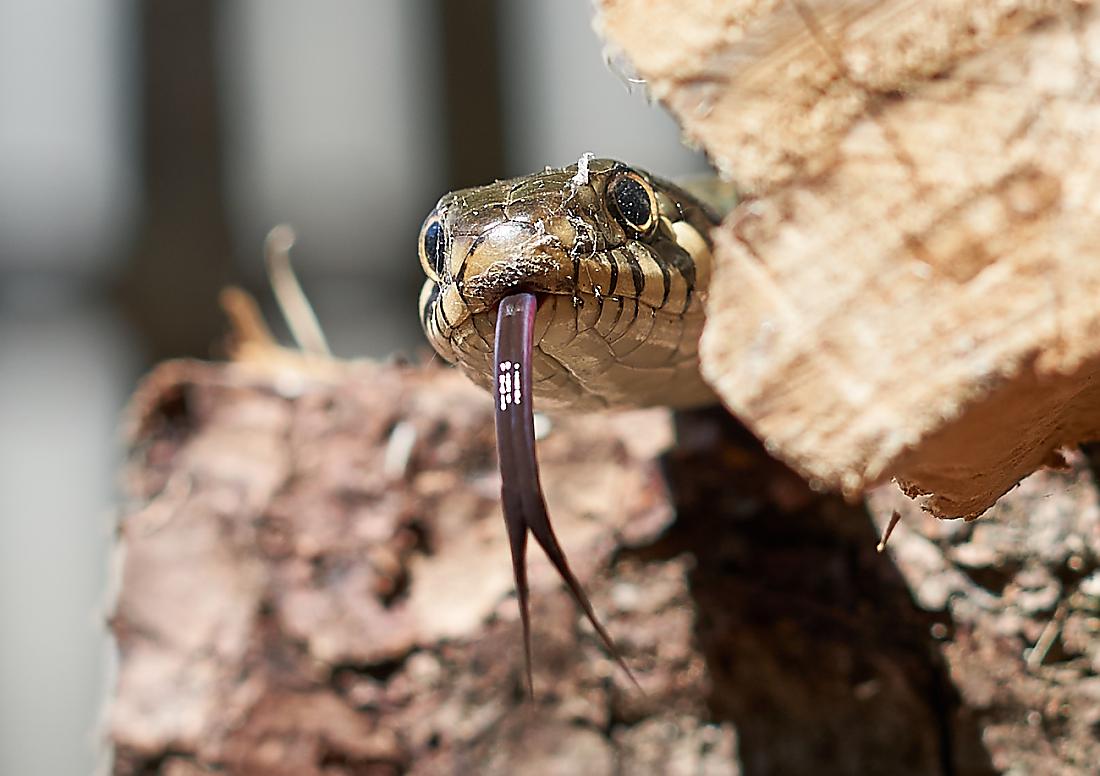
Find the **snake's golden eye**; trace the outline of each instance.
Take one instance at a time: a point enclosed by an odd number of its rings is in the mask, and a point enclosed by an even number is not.
[[[613,211],[623,225],[635,232],[643,234],[649,231],[656,223],[657,207],[654,193],[650,185],[635,172],[621,172],[613,179],[608,187],[608,192]]]
[[[433,279],[437,280],[443,277],[444,273],[445,257],[444,231],[440,222],[436,217],[430,217],[421,232],[420,249],[420,259],[425,273]]]

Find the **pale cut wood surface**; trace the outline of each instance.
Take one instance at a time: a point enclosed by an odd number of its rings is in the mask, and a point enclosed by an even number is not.
[[[1095,378],[1100,354],[1100,17],[1092,3],[997,1],[781,2],[602,0],[599,29],[683,124],[686,138],[703,146],[719,167],[754,195],[731,214],[718,233],[718,262],[702,346],[705,372],[730,408],[781,457],[820,485],[853,494],[892,476],[939,516],[975,516],[1051,456],[1053,450],[1100,434],[1100,398]]]

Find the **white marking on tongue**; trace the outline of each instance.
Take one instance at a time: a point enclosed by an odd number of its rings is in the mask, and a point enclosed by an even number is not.
[[[522,401],[522,382],[520,373],[521,367],[520,362],[501,361],[498,372],[498,391],[500,402],[500,410],[504,411],[509,405],[520,405]]]

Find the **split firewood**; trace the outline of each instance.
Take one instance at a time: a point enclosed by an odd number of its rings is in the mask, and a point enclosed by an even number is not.
[[[1062,447],[1100,436],[1100,143],[1100,11],[1088,2],[803,0],[799,2],[601,0],[599,26],[612,47],[681,121],[686,139],[703,147],[717,166],[750,194],[717,231],[717,264],[702,347],[704,370],[729,407],[780,457],[818,485],[854,495],[890,477],[938,517],[977,516]]]

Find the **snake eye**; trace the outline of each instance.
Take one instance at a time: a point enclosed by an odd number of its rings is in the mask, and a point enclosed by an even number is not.
[[[444,231],[438,218],[431,216],[425,223],[421,233],[420,246],[420,259],[425,273],[431,278],[435,280],[442,278],[444,274],[445,256]]]
[[[657,208],[654,193],[650,185],[637,173],[628,171],[621,173],[613,179],[608,187],[608,191],[613,211],[623,225],[635,232],[645,234],[655,225]]]

